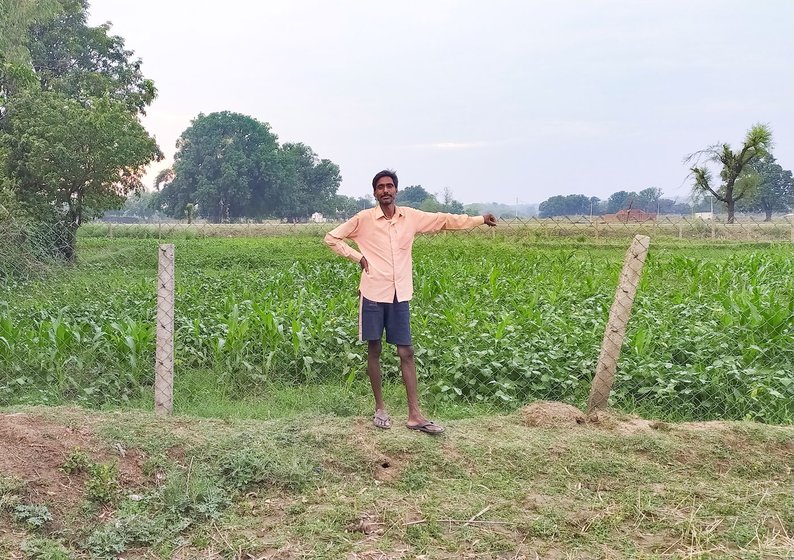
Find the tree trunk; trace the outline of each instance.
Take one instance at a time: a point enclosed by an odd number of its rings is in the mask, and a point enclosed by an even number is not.
[[[727,209],[728,213],[727,218],[727,224],[733,224],[735,219],[735,205],[736,201],[728,197],[727,205]]]
[[[57,256],[70,263],[76,262],[76,238],[78,226],[70,220],[66,223],[58,224],[56,234],[55,247],[57,252]]]

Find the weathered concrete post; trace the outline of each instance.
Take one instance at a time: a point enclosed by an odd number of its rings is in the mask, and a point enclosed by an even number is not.
[[[609,396],[613,383],[629,317],[644,264],[647,255],[650,237],[636,234],[627,252],[613,304],[610,310],[608,322],[606,327],[599,358],[588,401],[588,413],[606,408]]]
[[[154,393],[156,413],[170,415],[173,411],[174,343],[174,244],[161,244],[159,248],[159,259],[157,289],[157,312],[155,382]]]

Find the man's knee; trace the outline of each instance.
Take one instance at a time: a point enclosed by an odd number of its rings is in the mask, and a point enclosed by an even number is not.
[[[381,340],[369,340],[368,343],[368,355],[373,356],[379,356],[381,352],[382,346]]]
[[[398,354],[401,360],[414,360],[414,350],[412,345],[398,345],[397,348]]]

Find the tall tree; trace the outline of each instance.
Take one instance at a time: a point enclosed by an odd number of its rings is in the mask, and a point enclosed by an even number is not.
[[[55,0],[0,0],[0,120],[4,116],[7,98],[20,88],[29,87],[37,82],[37,76],[32,65],[29,48],[30,40],[30,28],[35,24],[48,21],[56,16],[61,9],[61,5]]]
[[[62,92],[71,98],[87,103],[93,98],[107,95],[112,99],[125,105],[131,112],[143,114],[155,97],[156,90],[152,81],[142,76],[140,59],[133,58],[133,52],[125,49],[123,38],[109,34],[110,24],[106,23],[95,27],[87,25],[88,0],[57,0],[60,6],[57,16],[32,25],[29,47],[31,62],[42,90]]]
[[[694,179],[693,188],[696,192],[709,193],[727,206],[727,223],[735,223],[735,207],[737,202],[751,195],[759,183],[757,175],[744,172],[752,162],[766,155],[772,143],[772,134],[768,126],[756,123],[747,133],[744,141],[739,150],[733,151],[727,143],[716,144],[687,156],[685,161],[695,163],[690,169],[691,175]],[[707,163],[717,164],[721,181],[719,187],[715,183]]]
[[[5,167],[17,196],[40,216],[51,215],[62,228],[63,233],[57,250],[68,260],[74,260],[77,229],[87,220],[99,215],[109,208],[120,208],[128,194],[144,189],[140,179],[147,164],[161,155],[155,141],[145,131],[135,115],[131,114],[124,104],[106,97],[96,99],[90,107],[56,92],[32,92],[15,97],[9,105],[8,129],[0,138],[8,156],[5,160]]]
[[[160,209],[169,216],[181,218],[186,216],[187,209],[197,205],[199,215],[213,222],[219,222],[242,217],[256,217],[269,213],[279,204],[278,184],[281,178],[278,162],[278,143],[268,124],[239,113],[224,111],[205,115],[200,113],[178,139],[173,169],[175,178],[162,188],[159,199]]]
[[[52,227],[63,233],[52,248],[68,259],[74,259],[76,231],[83,222],[112,208],[118,208],[127,194],[142,189],[140,178],[148,161],[162,156],[156,144],[137,120],[156,94],[153,84],[140,73],[140,60],[132,60],[132,52],[124,49],[123,38],[108,35],[110,24],[94,27],[87,26],[87,0],[1,0],[0,13],[0,105],[0,181],[15,192],[15,198],[39,221],[50,220]],[[7,42],[16,47],[6,50]]]
[[[752,195],[739,203],[737,207],[744,211],[755,211],[764,212],[766,221],[771,221],[773,212],[786,212],[794,207],[794,181],[791,170],[784,170],[776,161],[773,155],[769,154],[752,162],[749,167],[749,172],[757,175],[758,187]]]

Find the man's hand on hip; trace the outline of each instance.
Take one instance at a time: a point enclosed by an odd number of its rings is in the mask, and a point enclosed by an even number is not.
[[[369,272],[368,267],[368,262],[366,258],[363,255],[359,262],[360,265],[363,270],[367,273]]]

